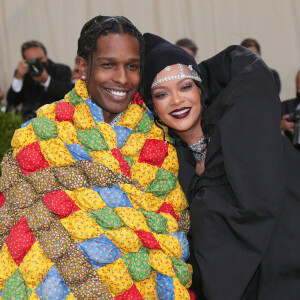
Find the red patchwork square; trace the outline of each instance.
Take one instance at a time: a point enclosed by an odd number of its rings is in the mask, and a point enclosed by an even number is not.
[[[58,102],[55,109],[56,111],[55,120],[59,122],[64,121],[68,121],[72,123],[73,125],[73,121],[72,119],[75,109],[70,103],[66,102]]]
[[[117,159],[119,163],[122,173],[129,177],[131,177],[130,168],[128,164],[124,159],[122,155],[118,149],[111,149],[111,152],[115,159]]]
[[[22,217],[18,223],[12,228],[11,229],[9,234],[6,239],[6,243],[9,252],[16,263],[19,266],[35,241],[35,239],[31,232],[31,230],[28,225],[27,221],[25,217]]]
[[[138,162],[143,163],[141,162],[146,163],[157,166],[157,167],[161,167],[164,161],[164,160],[168,155],[168,148],[169,144],[164,141],[155,139],[147,139],[141,151]]]
[[[0,192],[0,209],[2,207],[6,199],[3,194],[4,193]]]
[[[142,242],[144,246],[150,249],[161,249],[161,247],[156,239],[153,234],[154,233],[142,231],[135,231],[135,232],[138,236]]]
[[[124,293],[115,297],[115,300],[142,300],[144,299],[137,288],[136,285],[132,285],[132,287]]]
[[[176,214],[174,209],[172,205],[168,203],[164,202],[157,212],[158,213],[167,213],[173,216],[176,220],[177,221],[179,220],[179,216]]]
[[[80,210],[80,209],[68,195],[63,191],[54,191],[43,196],[42,198],[44,202],[51,212],[56,214],[60,220],[61,219],[64,218],[68,216],[74,211]]]
[[[20,168],[24,175],[27,175],[31,173],[50,166],[42,154],[38,142],[34,142],[25,147],[19,152],[17,153],[16,158],[18,162]]]

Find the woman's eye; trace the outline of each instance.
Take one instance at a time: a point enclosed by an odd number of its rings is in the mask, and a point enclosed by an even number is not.
[[[184,84],[181,88],[181,90],[187,90],[191,88],[192,87],[192,83],[187,83],[189,84]]]
[[[160,99],[164,97],[164,96],[168,94],[164,92],[160,92],[156,94],[154,94],[154,98],[156,99]]]

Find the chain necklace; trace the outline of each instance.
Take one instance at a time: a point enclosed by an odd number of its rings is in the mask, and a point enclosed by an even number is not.
[[[197,162],[201,162],[204,160],[205,160],[207,150],[207,146],[209,142],[210,139],[209,136],[203,136],[199,141],[189,146],[189,147],[192,151],[195,158]]]

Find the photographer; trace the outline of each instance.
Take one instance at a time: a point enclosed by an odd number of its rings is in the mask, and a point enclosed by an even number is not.
[[[72,88],[71,75],[71,71],[69,67],[65,65],[55,63],[48,59],[46,49],[43,44],[37,41],[27,41],[21,46],[21,51],[23,59],[18,62],[12,83],[7,95],[8,110],[22,103],[22,108],[21,112],[26,121],[36,116],[36,110],[41,106],[62,99]]]
[[[296,76],[296,98],[288,100],[282,102],[281,109],[281,116],[282,114],[281,123],[281,129],[284,134],[293,142],[294,146],[298,149],[300,149],[299,138],[299,124],[300,102],[300,70],[299,70]],[[296,124],[297,126],[294,125]]]

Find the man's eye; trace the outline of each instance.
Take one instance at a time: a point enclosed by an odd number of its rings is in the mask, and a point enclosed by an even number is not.
[[[105,63],[105,64],[100,65],[104,68],[108,69],[113,67],[113,64],[109,63]]]
[[[140,66],[135,64],[132,64],[128,65],[128,68],[131,70],[139,70],[140,68]]]

